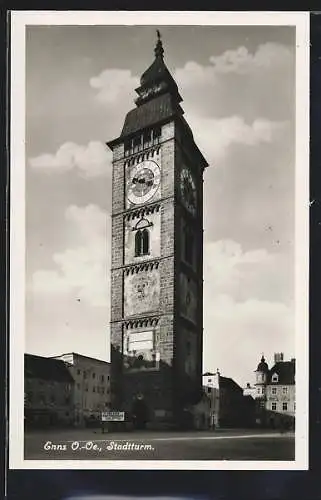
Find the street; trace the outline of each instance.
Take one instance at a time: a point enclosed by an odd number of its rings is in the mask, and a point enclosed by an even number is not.
[[[216,460],[295,460],[295,442],[293,433],[285,433],[256,430],[218,430],[214,432],[155,432],[151,431],[103,434],[100,430],[83,429],[79,430],[56,430],[36,431],[25,433],[25,460],[33,460],[82,460]]]

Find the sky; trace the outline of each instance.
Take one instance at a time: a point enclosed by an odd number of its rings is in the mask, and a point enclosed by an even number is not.
[[[28,26],[26,34],[26,352],[46,356],[74,352],[109,361],[110,261],[111,153],[104,143],[119,136],[127,112],[134,107],[135,92],[140,76],[153,61],[157,27],[162,34],[166,63],[177,82],[183,101],[182,105],[196,142],[209,164],[204,176],[204,338],[203,372],[220,370],[222,375],[234,378],[241,386],[254,381],[254,371],[263,352],[270,365],[275,352],[284,352],[285,359],[295,358],[294,271],[294,191],[295,33],[292,27],[266,26]]]

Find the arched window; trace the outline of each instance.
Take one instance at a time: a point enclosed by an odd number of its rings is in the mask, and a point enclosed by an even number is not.
[[[149,232],[146,228],[142,230],[138,230],[136,233],[135,238],[135,256],[140,256],[145,255],[149,253]]]

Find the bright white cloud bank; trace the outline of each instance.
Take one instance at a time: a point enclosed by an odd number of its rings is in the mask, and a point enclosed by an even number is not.
[[[43,154],[37,157],[29,159],[29,164],[32,168],[52,173],[63,173],[74,170],[80,175],[88,178],[111,174],[111,154],[106,145],[96,141],[92,141],[86,146],[79,145],[71,142],[66,143],[61,146],[55,154]]]
[[[193,131],[197,143],[202,151],[210,161],[216,162],[222,159],[231,145],[248,146],[252,147],[264,143],[270,143],[286,128],[286,123],[280,122],[275,122],[264,119],[258,119],[249,124],[245,122],[244,118],[238,116],[234,116],[220,119],[201,117],[190,114],[188,118],[189,123]]]
[[[118,69],[106,69],[97,76],[90,79],[90,86],[97,91],[97,98],[107,104],[121,103],[123,105],[124,99],[127,105],[130,99],[130,106],[135,95],[135,90],[139,85],[139,78],[132,75],[131,71]]]
[[[233,50],[228,50],[218,56],[210,56],[208,65],[204,66],[192,61],[187,62],[184,67],[176,70],[175,76],[177,80],[183,88],[198,85],[214,85],[218,75],[234,73],[242,75],[249,74],[271,70],[275,71],[279,70],[283,71],[288,69],[293,60],[293,53],[290,48],[278,43],[266,43],[259,46],[254,54],[250,53],[246,47],[241,46]]]
[[[229,146],[235,144],[241,146],[256,146],[262,143],[271,143],[286,128],[286,123],[270,120],[262,116],[248,122],[241,116],[235,115],[218,118],[206,116],[203,109],[209,109],[213,93],[218,79],[230,74],[250,75],[256,73],[261,80],[261,86],[268,82],[273,68],[273,74],[279,71],[284,73],[292,62],[293,55],[290,49],[280,44],[268,43],[259,46],[253,55],[244,47],[227,51],[220,55],[210,57],[208,66],[203,66],[193,61],[189,61],[181,68],[176,69],[174,77],[186,98],[187,119],[193,130],[197,143],[210,162],[219,161],[228,151]],[[92,141],[86,146],[68,142],[62,145],[55,154],[46,153],[28,160],[31,167],[46,172],[63,173],[74,169],[82,177],[94,177],[111,174],[111,153],[105,145],[99,142]],[[117,113],[124,116],[134,105],[135,90],[139,85],[139,78],[132,74],[130,70],[118,69],[107,69],[90,79],[89,84],[95,93],[95,98],[106,106],[106,112],[117,109]],[[108,122],[109,137],[116,137],[120,131],[115,129],[116,123]]]
[[[238,243],[226,239],[205,245],[204,292],[204,368],[208,370],[216,368],[216,363],[228,375],[233,376],[245,383],[244,376],[253,365],[253,352],[259,353],[263,351],[268,355],[272,356],[271,346],[277,345],[286,352],[292,352],[292,343],[294,325],[293,312],[287,305],[272,299],[277,280],[271,284],[271,277],[282,271],[282,256],[269,254],[264,248],[244,252]],[[52,256],[54,269],[37,271],[33,276],[32,285],[33,293],[48,297],[48,301],[56,295],[64,294],[79,298],[91,307],[93,315],[96,307],[109,310],[109,250],[106,246],[109,228],[109,223],[105,213],[97,206],[89,205],[85,207],[69,206],[65,214],[67,222],[83,244]],[[266,299],[256,299],[257,288],[266,292]],[[224,336],[224,342],[219,339]]]
[[[65,215],[67,223],[72,226],[71,230],[77,233],[77,237],[82,242],[81,246],[66,249],[63,253],[53,254],[53,262],[55,269],[36,271],[32,278],[32,288],[35,293],[52,295],[64,293],[69,294],[74,294],[78,299],[83,300],[90,305],[96,307],[104,307],[109,306],[109,254],[106,243],[109,219],[105,213],[98,207],[94,205],[83,207],[71,206],[67,208]]]

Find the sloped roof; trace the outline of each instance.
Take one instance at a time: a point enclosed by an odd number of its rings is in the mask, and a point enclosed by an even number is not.
[[[174,101],[170,92],[165,94],[162,94],[136,108],[133,109],[127,113],[121,135],[123,137],[134,133],[146,127],[148,127],[170,118],[177,114],[182,114],[182,109]]]
[[[255,371],[267,373],[269,369],[268,366],[268,365],[265,360],[264,356],[262,356],[261,360],[257,367],[257,370]]]
[[[243,392],[243,390],[233,379],[226,377],[220,376],[219,380],[220,388],[223,388],[237,390]]]
[[[59,382],[67,382],[71,383],[75,381],[74,380],[65,364],[62,360],[58,360],[54,358],[48,358],[29,354],[25,354],[24,359],[24,369],[26,378],[35,378],[44,380],[48,380]]]
[[[295,385],[295,361],[282,361],[276,363],[270,370],[268,374],[267,381],[268,384],[272,383],[272,377],[275,372],[278,376],[278,384],[283,385]]]

